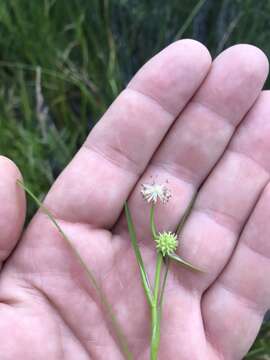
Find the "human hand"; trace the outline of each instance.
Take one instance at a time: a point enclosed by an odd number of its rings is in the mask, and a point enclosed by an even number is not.
[[[179,249],[181,257],[204,270],[203,274],[193,273],[176,265],[171,267],[166,290],[161,333],[160,359],[202,360],[241,359],[248,350],[255,338],[270,301],[270,188],[268,184],[270,167],[270,93],[261,89],[268,73],[267,59],[259,49],[248,45],[238,45],[226,50],[211,64],[209,53],[202,45],[192,40],[182,40],[171,45],[144,66],[110,107],[77,154],[55,183],[44,201],[96,277],[113,309],[126,336],[135,359],[149,359],[149,345],[148,308],[141,285],[138,270],[128,234],[122,205],[128,200],[147,268],[153,277],[155,254],[149,231],[148,210],[140,195],[140,184],[150,182],[153,175],[158,184],[168,180],[173,196],[168,204],[158,206],[156,220],[161,229],[174,230],[194,194],[198,191],[196,202],[181,235]],[[123,359],[122,355],[94,290],[86,279],[85,272],[46,215],[39,211],[20,238],[20,233],[24,221],[25,199],[22,191],[15,183],[20,174],[12,162],[2,157],[0,161],[0,259],[3,263],[0,280],[0,348],[1,360],[86,359]]]

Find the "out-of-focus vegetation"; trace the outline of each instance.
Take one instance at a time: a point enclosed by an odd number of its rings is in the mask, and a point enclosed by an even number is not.
[[[95,123],[140,66],[150,57],[172,41],[184,37],[189,37],[197,39],[205,44],[214,57],[227,46],[241,42],[247,42],[259,46],[269,55],[270,51],[270,1],[240,0],[172,0],[168,1],[158,0],[34,0],[0,0],[0,153],[9,157],[17,163],[33,192],[41,196],[45,194],[52,182],[75,152]],[[248,358],[253,359],[260,359],[270,358],[269,326],[265,325]],[[29,214],[33,211],[30,207]]]

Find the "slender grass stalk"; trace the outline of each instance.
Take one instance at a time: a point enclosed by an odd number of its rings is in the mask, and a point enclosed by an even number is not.
[[[161,313],[162,311],[163,301],[165,289],[168,273],[169,272],[170,260],[169,258],[165,259],[164,258],[165,266],[165,271],[161,288],[159,302],[160,312]],[[160,314],[160,318],[161,318],[161,314]]]
[[[159,251],[157,255],[156,266],[155,278],[154,291],[154,300],[151,311],[152,328],[151,345],[151,360],[155,360],[157,359],[160,341],[160,322],[161,318],[160,318],[159,295],[159,290],[160,286],[161,274],[163,262],[163,257],[161,252]]]
[[[17,184],[27,192],[30,197],[34,200],[39,207],[48,217],[55,226],[76,258],[84,270],[87,276],[89,281],[92,285],[97,293],[102,304],[109,317],[121,350],[123,354],[127,360],[133,360],[133,356],[129,349],[127,341],[125,336],[122,331],[114,314],[111,306],[98,283],[89,267],[85,263],[77,250],[72,244],[68,237],[64,232],[52,214],[40,201],[22,181],[17,180]]]
[[[191,212],[197,197],[197,193],[195,193],[192,198],[185,211],[178,224],[176,229],[176,233],[179,235],[183,229],[184,226]]]
[[[154,220],[154,210],[155,206],[156,205],[152,204],[150,210],[150,224],[153,240],[154,238],[154,241],[157,236],[157,232]]]
[[[175,36],[175,40],[181,39],[184,34],[188,28],[191,24],[195,17],[199,12],[204,4],[205,4],[206,0],[199,0],[195,7],[192,9],[189,15],[180,29]]]
[[[141,277],[142,284],[148,301],[149,305],[152,306],[153,300],[153,296],[150,284],[144,265],[140,250],[138,246],[137,238],[136,235],[135,230],[131,216],[129,208],[127,203],[125,203],[125,212],[127,220],[129,233],[130,235],[131,241],[135,254],[137,262],[139,266]]]
[[[163,263],[163,258],[162,254],[159,250],[157,253],[156,264],[155,276],[154,287],[154,297],[153,302],[151,308],[151,320],[152,324],[151,329],[152,332],[151,337],[151,343],[150,356],[151,360],[155,360],[157,359],[160,341],[160,325],[161,315],[159,299],[159,292],[161,279],[161,275]],[[155,240],[157,237],[157,231],[154,219],[154,214],[155,206],[153,203],[150,210],[150,225],[153,239]],[[164,292],[165,284],[163,281],[162,291]],[[166,278],[165,281],[166,283]]]

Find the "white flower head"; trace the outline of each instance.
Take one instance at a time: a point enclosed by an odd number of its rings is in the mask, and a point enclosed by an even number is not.
[[[143,199],[149,203],[151,203],[156,204],[159,199],[162,203],[167,203],[171,197],[171,192],[167,187],[166,185],[162,184],[157,184],[154,182],[151,184],[142,184],[141,187],[141,193],[143,197]]]

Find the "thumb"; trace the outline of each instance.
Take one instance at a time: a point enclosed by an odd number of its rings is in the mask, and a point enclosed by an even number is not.
[[[26,204],[24,191],[16,184],[16,180],[21,178],[20,172],[14,163],[6,157],[0,156],[0,270],[7,257],[8,257],[19,240],[23,225],[25,220]]]

